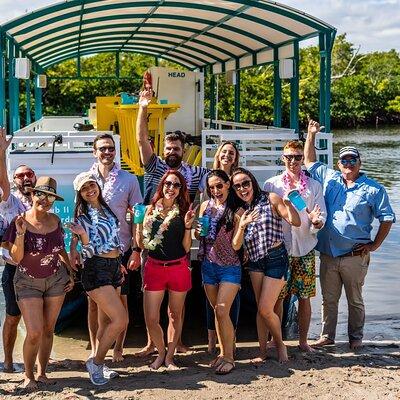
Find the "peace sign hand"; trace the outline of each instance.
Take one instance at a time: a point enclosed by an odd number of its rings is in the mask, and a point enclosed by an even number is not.
[[[198,204],[193,210],[193,204],[194,203],[190,204],[189,210],[187,212],[184,218],[185,228],[190,229],[192,226],[196,213],[196,211],[198,207]]]

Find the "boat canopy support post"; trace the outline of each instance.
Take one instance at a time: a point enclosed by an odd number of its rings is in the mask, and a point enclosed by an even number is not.
[[[26,91],[26,125],[32,124],[31,123],[31,81],[30,79],[26,79],[25,81]]]
[[[36,80],[35,83],[34,91],[35,103],[35,121],[37,121],[42,118],[42,89],[38,87],[38,80]],[[41,73],[40,67],[38,65],[38,72]]]
[[[279,52],[278,48],[274,48],[274,69],[273,67],[274,75],[274,111],[273,122],[274,126],[278,127],[282,127],[282,89],[281,80],[279,74]]]
[[[15,58],[19,56],[19,51],[12,37],[8,37],[8,54],[9,68],[8,72],[9,82],[9,133],[12,134],[20,128],[19,109],[19,83],[18,79],[14,77],[15,67]]]
[[[214,130],[215,126],[214,121],[216,117],[216,97],[215,82],[215,76],[211,70],[210,75],[210,83],[209,94],[210,114],[210,128]]]
[[[234,121],[236,122],[240,122],[241,120],[241,71],[237,68],[239,67],[239,63],[237,60],[236,65],[237,70],[236,68],[235,74],[236,76],[234,90]]]
[[[5,69],[6,65],[5,61],[6,41],[6,37],[3,31],[0,29],[0,126],[3,127],[6,125],[6,108],[5,85]]]
[[[294,40],[293,44],[293,48],[294,54],[293,58],[294,62],[294,76],[290,80],[290,128],[295,130],[295,132],[299,132],[299,78],[300,80],[299,73],[299,42]]]

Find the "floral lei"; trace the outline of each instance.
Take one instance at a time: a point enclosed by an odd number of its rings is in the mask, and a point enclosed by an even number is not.
[[[151,235],[153,224],[157,217],[161,215],[163,208],[161,204],[156,204],[151,214],[146,217],[143,227],[143,243],[145,248],[149,250],[155,250],[156,247],[162,243],[163,235],[168,228],[172,219],[179,215],[179,208],[175,203],[161,224],[158,230],[151,240]]]
[[[210,216],[211,220],[210,221],[210,226],[207,238],[212,240],[215,241],[217,234],[217,226],[219,221],[224,213],[224,212],[226,208],[226,202],[223,204],[219,206],[216,205],[213,199],[211,199],[209,204],[208,206],[210,207],[207,213],[206,214]],[[213,206],[216,210],[216,213],[212,216],[211,209]]]
[[[304,171],[301,171],[300,174],[299,178],[299,182],[295,185],[301,195],[305,194],[307,190],[308,182],[308,178]],[[291,177],[287,171],[285,171],[282,175],[282,179],[283,183],[284,193],[286,193],[292,190],[291,185],[291,183],[295,183],[294,182]]]
[[[97,180],[102,192],[102,195],[106,203],[109,204],[111,200],[112,195],[114,191],[113,188],[115,182],[116,182],[118,174],[120,167],[117,163],[115,163],[107,178],[108,179],[103,180],[100,175],[99,168],[99,163],[95,162],[90,169],[90,172],[96,176]]]

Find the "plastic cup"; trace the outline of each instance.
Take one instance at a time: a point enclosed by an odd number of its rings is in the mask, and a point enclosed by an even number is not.
[[[136,204],[133,209],[134,211],[134,216],[133,221],[136,225],[137,224],[143,223],[145,215],[146,209],[146,205],[140,204]]]
[[[306,208],[306,204],[302,197],[301,196],[298,190],[291,190],[293,191],[289,192],[287,196],[290,201],[298,211],[301,211]]]
[[[206,215],[201,217],[200,218],[199,216],[198,221],[201,226],[200,236],[203,237],[207,236],[210,226],[210,217]]]
[[[164,105],[168,104],[168,99],[160,99],[159,102],[160,105]]]

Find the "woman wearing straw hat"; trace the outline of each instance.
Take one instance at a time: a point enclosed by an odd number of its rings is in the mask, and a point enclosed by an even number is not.
[[[26,328],[26,335],[23,348],[23,354],[25,370],[24,387],[28,389],[37,389],[38,383],[49,384],[52,382],[47,378],[46,371],[52,347],[54,327],[64,300],[65,294],[72,289],[74,283],[72,272],[67,254],[64,247],[64,234],[59,218],[49,211],[55,200],[64,200],[57,193],[57,183],[52,177],[39,177],[34,188],[28,188],[32,197],[32,209],[13,219],[3,238],[3,246],[8,250],[13,261],[18,265],[14,279],[14,283],[17,301],[23,317]],[[38,359],[37,377],[34,376],[34,366],[36,358]]]

